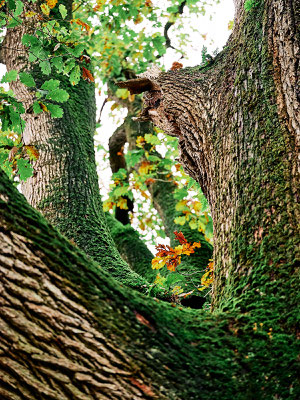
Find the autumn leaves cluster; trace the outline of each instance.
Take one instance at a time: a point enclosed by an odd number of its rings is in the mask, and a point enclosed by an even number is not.
[[[201,248],[201,242],[188,243],[182,232],[174,231],[175,236],[178,241],[181,244],[173,248],[167,245],[158,244],[156,247],[157,252],[155,257],[152,261],[152,269],[160,269],[166,266],[169,271],[175,272],[177,266],[181,263],[181,258],[183,254],[189,256],[194,253],[196,248]],[[204,274],[201,279],[201,287],[197,288],[200,292],[208,288],[213,282],[214,266],[211,260],[206,269]]]

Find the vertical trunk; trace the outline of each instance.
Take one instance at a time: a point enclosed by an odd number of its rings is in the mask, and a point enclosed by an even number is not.
[[[81,80],[77,86],[71,86],[68,77],[53,73],[47,77],[37,68],[33,68],[32,73],[39,88],[46,79],[59,79],[60,87],[66,90],[70,96],[68,102],[63,104],[64,116],[60,119],[55,119],[46,113],[36,115],[27,111],[24,117],[26,125],[23,135],[24,144],[36,146],[39,152],[39,158],[34,164],[34,175],[22,184],[22,191],[29,203],[37,209],[69,239],[89,255],[118,280],[127,285],[145,291],[148,286],[147,281],[131,270],[127,264],[122,260],[115,246],[105,220],[99,191],[95,160],[93,136],[95,129],[95,89],[92,83]],[[9,29],[5,38],[5,47],[2,51],[2,58],[5,62],[8,70],[15,69],[20,70],[32,68],[27,62],[26,50],[21,42],[24,33],[29,33],[31,28],[24,25],[13,29]],[[20,82],[13,82],[11,86],[18,100],[25,102],[26,110],[30,110],[33,100],[32,92]],[[70,14],[71,3],[67,0],[66,5]],[[24,53],[15,51],[17,49],[24,49]]]
[[[299,72],[299,43],[296,30],[297,2],[281,0],[277,1],[253,2],[251,9],[245,13],[243,1],[238,4],[236,23],[233,35],[224,50],[204,67],[198,67],[158,74],[151,71],[143,75],[141,82],[154,90],[146,93],[143,115],[147,115],[167,133],[178,136],[183,166],[200,184],[210,203],[214,222],[215,245],[214,254],[216,268],[215,273],[213,304],[216,309],[259,307],[263,300],[271,308],[282,308],[282,301],[274,299],[274,292],[284,297],[288,309],[294,302],[294,297],[288,286],[287,277],[295,273],[298,239],[296,228],[297,214],[296,191],[296,134],[299,130],[299,105],[297,81],[296,77]],[[161,100],[159,106],[155,108],[153,99],[158,97],[159,90]],[[129,82],[122,85],[135,90]]]

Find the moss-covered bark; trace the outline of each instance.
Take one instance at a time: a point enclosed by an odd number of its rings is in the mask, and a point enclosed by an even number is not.
[[[106,220],[113,239],[120,254],[132,269],[150,282],[153,282],[156,276],[156,272],[151,267],[151,262],[153,255],[146,245],[140,238],[137,232],[128,224],[125,226],[114,218],[108,213],[106,213]]]
[[[60,235],[41,215],[31,208],[4,175],[0,174],[0,209],[1,321],[0,394],[5,399],[119,399],[152,398],[173,400],[190,399],[298,399],[300,395],[297,379],[297,296],[299,284],[296,256],[299,235],[296,229],[296,211],[295,140],[299,118],[293,96],[297,93],[294,81],[280,75],[286,66],[296,65],[295,57],[281,49],[293,48],[293,55],[298,54],[294,25],[296,2],[274,1],[259,2],[247,15],[239,8],[235,32],[227,48],[206,71],[195,69],[163,74],[155,81],[162,88],[163,108],[158,110],[167,127],[178,133],[184,165],[206,188],[213,212],[217,244],[216,251],[217,273],[214,311],[208,313],[185,309],[152,299],[119,285],[114,279]],[[287,53],[290,62],[283,62]],[[208,88],[212,99],[207,101]]]
[[[153,75],[151,71],[143,77],[153,85],[154,91],[146,93],[143,115],[147,115],[159,126],[179,138],[182,165],[200,184],[210,203],[214,222],[214,255],[215,261],[214,306],[223,309],[234,307],[238,297],[240,307],[254,307],[260,296],[266,296],[271,306],[275,292],[289,298],[290,308],[294,303],[293,296],[289,296],[287,277],[294,274],[299,255],[297,253],[299,236],[296,226],[298,207],[296,201],[296,136],[299,131],[299,101],[297,97],[297,56],[299,49],[295,22],[298,18],[296,2],[254,1],[249,12],[245,12],[243,4],[239,3],[234,32],[225,49],[213,60],[204,67],[195,67]],[[152,107],[151,95],[157,97],[159,88],[161,100],[158,107]],[[290,76],[288,81],[283,71],[289,70]],[[130,87],[130,80],[125,86]],[[265,286],[261,287],[263,278]]]
[[[22,191],[29,203],[37,209],[70,240],[83,250],[118,280],[124,284],[147,293],[149,284],[146,279],[140,276],[130,268],[122,259],[112,240],[104,215],[99,190],[95,159],[93,138],[95,130],[95,86],[91,83],[81,80],[77,86],[71,86],[68,77],[52,72],[51,76],[47,77],[41,73],[40,68],[35,68],[32,72],[38,87],[47,79],[59,79],[60,87],[68,92],[70,96],[68,102],[62,105],[64,113],[62,119],[55,119],[45,112],[39,115],[32,114],[30,107],[34,101],[32,93],[27,87],[19,82],[13,82],[12,87],[18,99],[26,99],[26,113],[23,117],[27,121],[23,136],[24,145],[34,145],[39,150],[39,158],[34,164],[34,175],[22,184]],[[2,57],[5,61],[8,70],[15,69],[19,70],[31,68],[23,54],[19,55],[15,48],[22,48],[21,40],[24,33],[32,27],[21,26],[16,28],[8,30],[5,40],[6,47],[2,52]],[[70,12],[72,3],[68,0],[65,4]],[[135,262],[132,256],[130,262]]]
[[[112,399],[155,398],[172,400],[187,399],[242,399],[297,399],[299,394],[296,384],[297,374],[296,366],[297,350],[294,329],[297,319],[289,310],[285,299],[274,296],[272,310],[266,296],[261,296],[253,309],[241,311],[236,298],[235,307],[225,313],[208,313],[173,307],[168,303],[156,301],[129,289],[120,287],[116,281],[62,237],[52,226],[27,204],[25,200],[1,172],[0,177],[0,236],[2,287],[0,299],[2,305],[0,310],[1,322],[0,392],[3,399]]]

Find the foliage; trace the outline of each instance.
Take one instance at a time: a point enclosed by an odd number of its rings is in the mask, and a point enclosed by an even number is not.
[[[192,290],[187,293],[183,293],[183,289],[181,285],[187,279],[178,272],[173,274],[182,260],[182,256],[190,256],[195,253],[195,249],[200,248],[201,244],[200,242],[188,243],[182,232],[173,231],[178,242],[181,244],[173,248],[168,245],[164,245],[160,244],[156,246],[157,253],[156,254],[152,261],[152,269],[160,269],[166,266],[167,270],[171,272],[165,276],[157,275],[154,285],[158,285],[164,287],[167,291],[171,290],[175,296],[186,297],[192,294],[195,290]],[[213,282],[213,274],[214,268],[212,260],[211,260],[204,273],[201,279],[201,287],[194,287],[200,291],[210,289]]]
[[[152,269],[161,269],[166,265],[167,269],[171,271],[175,271],[176,267],[181,263],[181,255],[190,255],[195,252],[195,248],[200,248],[201,246],[200,242],[195,242],[192,244],[188,243],[184,236],[181,232],[174,231],[176,238],[180,243],[180,245],[173,248],[167,245],[157,245],[156,248],[157,252],[156,256],[152,261]]]
[[[259,1],[257,0],[246,0],[244,6],[245,11],[247,12],[256,7],[259,3]]]

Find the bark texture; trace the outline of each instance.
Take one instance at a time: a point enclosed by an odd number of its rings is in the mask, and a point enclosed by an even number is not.
[[[160,89],[162,100],[158,108],[146,103],[147,113],[170,132],[179,136],[182,160],[186,168],[201,183],[209,198],[214,218],[216,241],[216,279],[213,311],[209,313],[181,308],[149,298],[127,288],[122,288],[107,273],[68,242],[36,211],[31,208],[4,175],[0,173],[1,292],[0,379],[1,397],[5,399],[142,399],[153,398],[173,400],[192,399],[298,399],[300,395],[297,383],[297,297],[299,282],[296,260],[297,255],[295,153],[298,113],[294,95],[298,90],[294,81],[281,75],[286,68],[297,67],[298,44],[295,28],[297,1],[258,1],[247,14],[242,8],[237,10],[237,25],[226,49],[210,64],[203,69],[195,68],[142,78],[144,87]],[[290,43],[294,57],[286,59],[286,51]],[[102,250],[108,254],[110,247]]]
[[[296,29],[299,18],[299,5],[297,1],[253,1],[252,9],[245,13],[243,2],[239,3],[234,31],[225,49],[205,66],[161,73],[156,70],[144,74],[142,78],[153,89],[145,94],[143,117],[147,116],[168,133],[178,137],[183,167],[200,183],[209,201],[214,221],[214,256],[215,260],[214,307],[223,309],[232,308],[238,296],[241,305],[246,308],[256,302],[257,297],[265,296],[269,299],[280,292],[289,298],[285,277],[295,274],[298,256],[297,252],[299,236],[296,224],[298,213],[296,181],[299,127],[299,36]],[[158,97],[161,101],[158,107],[154,106]],[[261,289],[262,279],[266,280],[265,287]],[[125,86],[131,87],[130,80]]]
[[[12,82],[11,86],[18,100],[25,104],[27,112],[23,117],[26,122],[26,126],[22,138],[25,145],[35,146],[39,152],[39,158],[34,164],[34,175],[22,184],[22,192],[30,204],[38,210],[71,241],[83,250],[118,280],[123,283],[138,290],[147,292],[149,284],[145,279],[129,268],[128,264],[123,261],[113,241],[104,216],[99,190],[95,159],[93,138],[95,130],[95,89],[93,84],[82,80],[76,87],[72,86],[67,77],[53,73],[47,77],[40,72],[39,68],[33,68],[27,64],[27,56],[26,49],[21,42],[23,34],[32,32],[34,26],[22,26],[8,30],[1,56],[5,62],[8,70],[30,70],[37,83],[37,87],[41,86],[46,79],[59,79],[60,87],[66,90],[70,96],[68,102],[62,105],[64,114],[62,119],[54,119],[47,113],[36,115],[29,110],[34,100],[32,93],[27,87],[19,82]],[[65,4],[70,13],[72,3],[66,0]],[[133,256],[130,260],[135,269]]]
[[[266,308],[267,302],[260,302],[261,311],[241,312],[239,306],[227,313],[208,313],[175,307],[167,303],[148,298],[134,291],[120,287],[115,280],[62,237],[39,213],[32,209],[1,171],[0,176],[0,247],[1,251],[0,264],[1,282],[0,303],[0,390],[1,398],[9,400],[29,399],[149,399],[153,398],[170,400],[193,399],[246,399],[261,398],[296,399],[300,396],[296,385],[297,373],[297,346],[294,338],[296,318],[286,307],[286,303],[282,301],[276,311]]]

